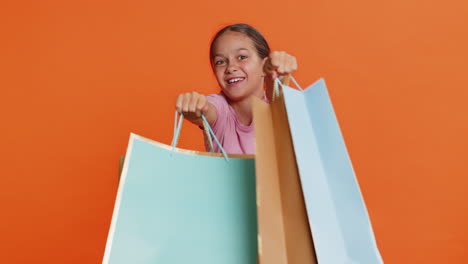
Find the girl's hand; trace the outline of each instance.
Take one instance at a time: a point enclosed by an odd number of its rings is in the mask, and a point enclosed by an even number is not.
[[[186,118],[192,121],[200,118],[201,114],[205,114],[209,109],[209,105],[207,100],[205,96],[196,92],[187,93],[181,94],[177,97],[176,104],[176,109],[179,113],[183,113]]]
[[[297,62],[295,57],[290,55],[283,51],[281,52],[275,51],[270,54],[265,64],[264,69],[266,74],[271,76],[271,78],[265,78],[266,86],[266,93],[267,97],[271,102],[274,98],[273,89],[274,91],[274,79],[278,78],[283,81],[282,79],[285,75],[290,74],[297,70]]]
[[[211,126],[214,123],[217,117],[216,109],[212,104],[208,102],[205,95],[195,92],[179,94],[176,100],[176,109],[179,113],[183,113],[185,118],[191,122],[199,126],[203,126],[203,122],[200,115],[204,114],[207,121]]]
[[[267,74],[271,75],[272,80],[285,75],[290,74],[297,70],[297,62],[295,57],[283,51],[274,51],[271,52],[267,61],[265,65],[265,70]]]

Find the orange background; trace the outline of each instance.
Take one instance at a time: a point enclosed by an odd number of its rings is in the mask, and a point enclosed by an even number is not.
[[[399,0],[389,1],[359,0],[355,1],[321,0],[259,1],[241,0],[233,2],[213,1],[66,1],[3,1],[0,5],[0,123],[1,172],[0,197],[0,263],[99,263],[102,259],[117,186],[118,158],[124,154],[130,131],[166,143],[171,141],[175,98],[178,93],[194,90],[208,94],[218,91],[208,61],[209,42],[216,30],[229,23],[246,22],[256,26],[266,37],[274,50],[285,50],[299,58],[299,69],[295,76],[304,87],[321,77],[326,79],[335,108],[369,211],[380,250],[386,263],[468,263],[468,153],[468,1],[415,1]],[[184,125],[180,147],[202,149],[201,132],[193,125]]]

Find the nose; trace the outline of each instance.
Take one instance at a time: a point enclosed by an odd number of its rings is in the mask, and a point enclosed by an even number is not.
[[[226,68],[226,73],[229,74],[237,71],[238,70],[238,66],[236,62],[229,62],[228,66]]]

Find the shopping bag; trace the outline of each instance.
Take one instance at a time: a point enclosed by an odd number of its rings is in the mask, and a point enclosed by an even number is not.
[[[197,263],[210,264],[218,263],[236,264],[240,263],[255,264],[257,259],[257,234],[255,192],[255,172],[253,155],[229,155],[228,161],[223,155],[178,149],[131,133],[125,158],[104,256],[103,263],[117,264],[121,263],[144,264],[148,263],[176,264]]]
[[[284,104],[284,99],[281,95],[268,104],[254,96],[252,104],[256,142],[256,156],[255,163],[256,167],[258,232],[259,264],[311,264],[316,262],[313,245],[298,172]]]
[[[323,78],[302,91],[285,86],[281,88],[283,95],[298,168],[317,259],[319,264],[355,263],[365,264],[384,263],[377,247],[367,210],[336,118]]]

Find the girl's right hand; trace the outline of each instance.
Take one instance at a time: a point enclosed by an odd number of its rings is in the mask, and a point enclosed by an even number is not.
[[[176,109],[179,113],[183,113],[186,118],[192,122],[201,118],[201,114],[206,114],[209,109],[209,104],[205,96],[196,92],[192,92],[190,93],[186,93],[178,95],[176,102]]]
[[[271,52],[265,65],[266,72],[270,74],[272,80],[292,73],[297,70],[298,66],[297,65],[297,61],[295,57],[283,51],[275,51]]]

